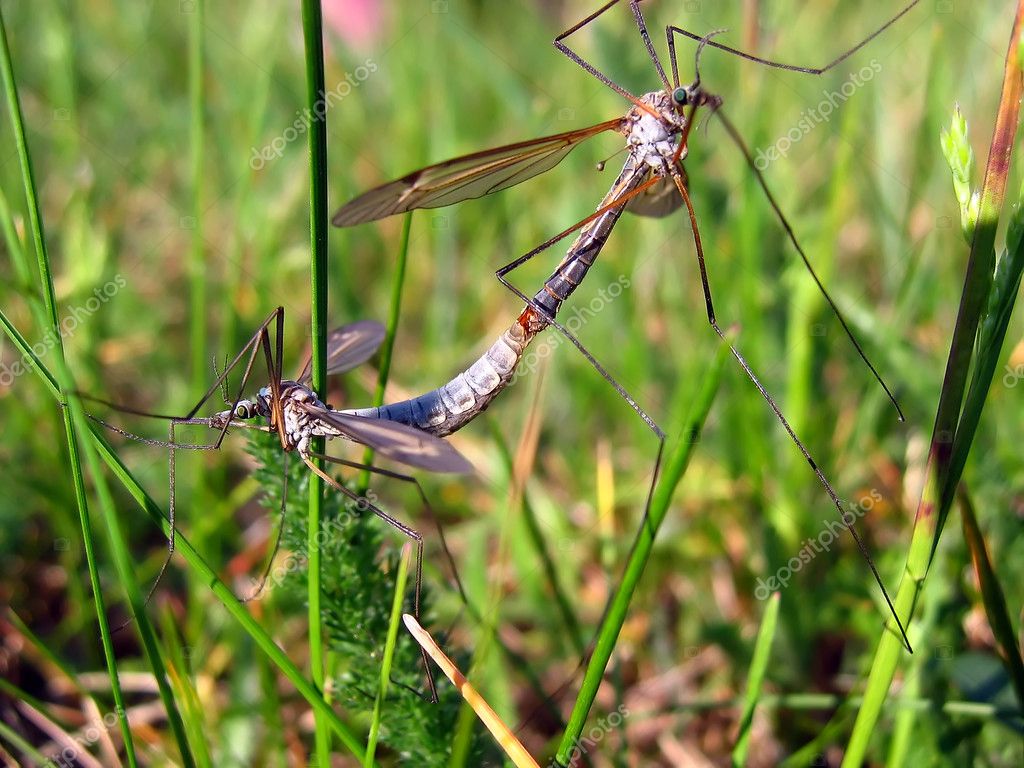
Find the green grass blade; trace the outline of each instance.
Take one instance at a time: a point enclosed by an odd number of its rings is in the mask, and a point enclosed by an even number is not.
[[[327,137],[325,120],[322,116],[327,104],[325,98],[322,12],[320,3],[315,0],[301,0],[305,50],[306,106],[313,118],[309,123],[310,215],[311,262],[311,385],[315,392],[326,392],[326,354],[328,299],[328,280]],[[324,489],[322,479],[314,475],[309,484],[307,541],[308,573],[308,609],[311,676],[314,683],[328,701],[325,687],[325,652],[322,613],[322,561],[319,541]],[[318,713],[315,717],[316,755],[319,766],[328,766],[330,757],[330,739],[326,722]],[[311,446],[313,452],[323,454],[324,439],[316,439]],[[319,468],[323,468],[323,460],[313,459]]]
[[[197,578],[208,585],[213,594],[265,655],[272,661],[314,710],[322,715],[330,728],[358,759],[362,760],[362,744],[324,700],[320,690],[310,683],[273,639],[253,617],[245,606],[240,603],[228,586],[224,584],[184,535],[179,531],[176,537],[177,549]],[[167,521],[160,509],[136,480],[107,441],[98,427],[93,427],[93,439],[101,457],[140,507],[167,535],[168,529]]]
[[[134,580],[131,560],[114,506],[99,467],[91,462],[97,439],[101,441],[111,457],[114,452],[98,434],[94,425],[88,425],[88,429],[80,434],[91,434],[92,442],[86,449],[86,458],[100,502],[100,506],[111,543],[111,549],[122,586],[131,604],[142,645],[152,670],[172,728],[184,759],[188,759],[187,741],[172,693],[167,685],[165,670],[158,648],[154,632],[145,613],[143,599]],[[23,356],[33,361],[34,369],[56,399],[60,397],[60,391],[53,376],[34,352],[29,344],[4,314],[0,310],[0,324]],[[77,398],[70,398],[69,407],[63,410],[84,418]],[[84,422],[79,420],[79,430]],[[117,690],[115,700],[121,693]],[[141,492],[141,486],[135,486]]]
[[[1001,357],[1001,352],[1024,271],[1024,214],[1021,207],[1024,202],[1023,186],[1008,228],[1006,250],[996,267],[991,300],[979,332],[978,348],[979,358],[972,377],[952,451],[949,474],[942,494],[943,504],[949,504],[956,491],[956,482],[962,474],[981,419],[981,415]]]
[[[58,371],[58,397],[68,453],[68,466],[78,513],[97,622],[105,661],[130,763],[136,765],[133,742],[126,718],[124,702],[98,568],[75,424],[64,393],[73,387],[70,374],[66,367],[52,274],[37,190],[15,78],[3,13],[0,9],[0,52],[4,89],[16,144],[32,234],[37,256],[38,270],[47,318],[48,331],[55,340],[55,360]],[[187,764],[187,750],[182,751]],[[84,418],[77,418],[80,426]]]
[[[164,655],[167,659],[168,683],[177,694],[177,701],[181,702],[182,721],[188,735],[188,742],[193,749],[196,765],[208,768],[214,764],[205,737],[204,708],[189,672],[189,666],[179,638],[179,632],[173,614],[168,610],[163,610],[161,620]]]
[[[722,372],[730,348],[723,343],[718,349],[695,397],[677,445],[668,459],[633,543],[623,576],[613,596],[598,633],[593,653],[587,667],[581,687],[556,754],[556,759],[563,765],[567,763],[577,745],[627,613],[634,590],[642,575],[653,546],[655,535],[668,510],[672,496],[686,469],[720,384]]]
[[[36,749],[30,742],[25,739],[17,732],[1,721],[0,722],[0,736],[25,755],[31,758],[36,765],[44,765],[48,762],[48,758]]]
[[[82,443],[83,450],[103,518],[119,581],[130,606],[139,635],[168,717],[169,723],[184,764],[194,765],[189,747],[194,744],[187,738],[178,707],[167,681],[166,670],[157,646],[153,629],[145,612],[144,601],[134,577],[134,571],[113,499],[110,493],[96,449],[89,438],[90,432],[89,422],[78,398],[73,396],[69,401],[69,408],[78,434],[86,436]],[[115,688],[113,693],[130,766],[137,764],[126,708],[120,690]]]
[[[189,316],[189,340],[191,352],[191,378],[193,391],[200,392],[205,389],[208,366],[207,283],[203,233],[204,211],[202,189],[204,174],[204,132],[205,102],[203,85],[204,65],[205,0],[196,0],[191,6],[189,14],[189,41],[188,74],[190,114],[189,133],[191,160],[191,200],[190,245],[188,263],[190,311]]]
[[[190,168],[188,214],[180,223],[188,229],[188,250],[185,267],[188,281],[188,306],[189,378],[192,392],[203,392],[208,385],[207,378],[211,359],[209,355],[208,294],[208,275],[204,237],[205,208],[203,195],[206,109],[204,88],[206,0],[198,0],[190,5],[187,13],[188,53],[189,163]],[[215,481],[210,473],[198,471],[200,457],[195,455],[180,456],[180,472],[197,477],[197,499],[205,505],[214,503],[214,496],[209,492]],[[207,525],[192,526],[193,541],[199,551],[209,551],[208,540],[216,534]],[[189,585],[190,620],[195,621],[202,615],[201,585]]]
[[[1004,591],[990,557],[969,496],[962,488],[959,494],[964,533],[971,555],[989,621],[1019,703],[1024,710],[1024,666],[1009,611]]]
[[[402,608],[407,584],[412,545],[408,543],[403,546],[395,582],[395,589],[388,631],[381,662],[380,681],[373,709],[363,764],[365,768],[372,767],[380,730],[383,705],[387,695],[399,628],[402,624]]]
[[[959,310],[952,340],[931,440],[923,492],[918,508],[904,576],[894,601],[898,615],[909,617],[922,588],[952,499],[947,490],[959,484],[960,475],[952,473],[951,459],[955,442],[961,434],[971,434],[977,422],[964,424],[960,419],[968,373],[983,312],[987,309],[995,262],[994,243],[1019,116],[1020,101],[1024,86],[1018,53],[1024,19],[1024,0],[1018,3],[1005,62],[1003,88],[979,205],[978,222],[974,232]],[[862,764],[902,653],[895,633],[886,630],[881,636],[869,673],[862,706],[855,722],[842,766],[857,766]],[[970,418],[980,418],[980,412]]]
[[[256,644],[315,710],[321,713],[328,725],[357,758],[362,760],[362,747],[354,735],[336,715],[316,688],[312,686],[276,643],[256,621],[194,548],[189,540],[179,532],[176,538],[177,550],[199,579],[210,585],[210,589],[240,626],[250,635]],[[91,439],[100,456],[139,506],[166,535],[170,531],[166,517],[134,477],[111,446],[98,426],[90,425]],[[33,353],[31,347],[0,310],[0,323],[22,354],[32,359],[41,378],[56,398],[59,391],[52,375]],[[149,626],[140,620],[140,629]]]
[[[770,659],[772,643],[778,627],[779,609],[781,602],[781,595],[777,592],[771,595],[767,602],[755,645],[747,682],[747,687],[744,698],[744,707],[741,715],[737,740],[731,756],[733,767],[746,765],[754,713],[760,698]]]

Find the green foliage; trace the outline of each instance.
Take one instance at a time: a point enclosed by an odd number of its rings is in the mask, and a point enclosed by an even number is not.
[[[820,276],[908,415],[901,426],[802,267],[739,154],[715,119],[693,131],[687,166],[718,314],[840,494],[864,511],[856,522],[892,591],[902,573],[968,256],[957,226],[978,216],[971,146],[982,153],[998,97],[1010,10],[1001,4],[924,3],[825,78],[770,71],[709,48],[700,73],[758,158],[775,149],[764,175]],[[286,305],[285,374],[301,359],[310,335],[309,161],[301,118],[306,74],[299,3],[205,4],[201,52],[191,3],[40,2],[3,4],[32,157],[70,374],[80,390],[140,409],[184,414],[201,394],[207,355],[232,355],[274,306]],[[608,669],[582,728],[594,763],[670,764],[686,748],[726,762],[741,731],[749,763],[836,761],[847,743],[886,612],[849,536],[829,533],[836,512],[749,380],[727,359],[719,392],[625,610]],[[582,684],[576,671],[622,579],[642,518],[656,442],[646,426],[570,345],[545,333],[522,375],[479,422],[452,438],[479,469],[479,478],[419,477],[434,512],[405,484],[371,476],[367,487],[381,507],[425,534],[424,623],[540,758],[553,756]],[[147,722],[147,760],[183,763],[181,731],[206,739],[192,757],[217,765],[281,765],[316,754],[308,714],[320,695],[310,683],[306,577],[298,564],[307,546],[308,471],[291,459],[284,543],[265,595],[242,607],[272,543],[284,469],[279,445],[229,434],[222,451],[178,453],[179,552],[148,607],[129,607],[149,588],[166,553],[167,454],[108,434],[110,445],[88,435],[109,473],[110,503],[88,452],[83,452],[96,570],[112,628],[137,611],[136,622],[112,636],[117,672],[143,686],[125,692],[129,719],[149,716],[160,682],[169,717]],[[326,29],[326,86],[340,96],[327,113],[330,208],[377,183],[463,152],[581,127],[621,114],[627,104],[551,48],[551,38],[599,2],[501,4],[452,1],[383,4],[361,34],[352,15]],[[17,754],[46,742],[10,702],[24,697],[69,734],[86,731],[93,711],[114,712],[64,432],[53,376],[8,373],[35,344],[42,365],[56,371],[14,139],[6,114],[0,122],[0,320],[9,339],[0,349],[0,598],[17,616],[0,618],[8,649],[0,740]],[[544,177],[481,200],[413,215],[388,400],[444,383],[509,324],[521,305],[494,280],[493,270],[591,212],[610,180],[620,139],[612,133],[579,148]],[[965,538],[948,525],[913,613],[914,657],[900,656],[901,696],[885,687],[866,753],[872,762],[1020,764],[1019,719]],[[657,220],[625,216],[566,311],[584,344],[678,443],[719,346],[706,321],[688,222],[680,214]],[[1023,226],[1019,207],[1009,215],[977,339],[986,351],[967,377],[975,430],[957,455],[1012,625],[1024,597],[1024,494],[1023,323],[1015,314]],[[335,753],[358,754],[369,729],[402,535],[329,492],[324,498],[321,602]],[[721,41],[789,62],[818,65],[875,28],[891,9],[875,3],[645,3],[657,50],[668,22],[701,32],[727,27]],[[496,764],[494,747],[441,680],[439,706],[426,704],[419,652],[402,631],[381,718],[380,765]],[[388,315],[403,224],[399,219],[330,233],[328,325]],[[615,9],[571,42],[583,55],[638,94],[657,85],[627,10]],[[338,406],[369,404],[378,380],[371,365],[332,382],[324,398]],[[755,637],[766,612],[764,583],[785,573],[767,667]],[[557,264],[566,241],[512,274],[513,283],[533,291]],[[84,407],[134,433],[166,439],[165,425],[84,402]],[[457,597],[432,517],[443,523],[470,605]],[[681,78],[692,78],[693,46],[679,40]],[[83,689],[100,669],[103,690]],[[1014,156],[1010,190],[1022,184]]]
[[[971,190],[971,179],[974,167],[974,154],[967,135],[967,122],[957,107],[952,117],[949,131],[942,131],[941,138],[942,149],[951,170],[954,190],[961,213],[961,226],[966,240],[970,244],[977,222],[980,196]]]
[[[328,645],[338,662],[330,688],[348,713],[371,713],[379,683],[380,660],[387,633],[401,536],[359,502],[353,502],[335,493],[328,493],[324,505],[320,540],[323,563],[322,610]],[[447,686],[438,705],[429,705],[425,675],[417,644],[403,631],[392,665],[392,686],[384,707],[381,742],[391,750],[418,765],[435,765],[449,751],[450,737],[462,698]],[[305,561],[308,540],[306,506],[310,472],[293,456],[288,463],[287,497],[283,523],[282,556],[277,558],[265,588],[292,610],[301,610],[307,589]],[[258,464],[254,474],[264,493],[261,506],[272,516],[280,517],[285,461],[277,436],[259,433],[248,441],[248,452]],[[420,611],[425,625],[434,626],[432,591],[428,582],[421,591]],[[473,746],[474,764],[480,764],[481,750],[489,746],[480,733]],[[405,612],[413,611],[413,591],[410,587]],[[365,499],[380,500],[372,488]],[[414,514],[415,508],[406,508],[402,515]]]

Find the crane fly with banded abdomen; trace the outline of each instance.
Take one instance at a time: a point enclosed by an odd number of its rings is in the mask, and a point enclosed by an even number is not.
[[[864,543],[848,519],[839,496],[740,351],[727,339],[717,320],[697,221],[682,165],[698,109],[705,108],[718,118],[744,156],[789,239],[859,355],[888,396],[902,422],[903,416],[896,399],[868,358],[815,271],[735,126],[724,114],[722,99],[703,88],[699,72],[700,52],[708,45],[764,66],[813,75],[828,72],[883,32],[918,4],[914,0],[865,39],[822,67],[803,67],[757,57],[711,39],[718,31],[701,37],[674,25],[666,26],[671,81],[654,48],[638,0],[626,0],[662,88],[637,97],[567,47],[565,40],[622,1],[612,0],[554,39],[557,50],[633,104],[625,116],[578,130],[481,151],[423,168],[358,196],[340,208],[331,221],[338,226],[350,226],[417,209],[445,206],[505,189],[553,168],[576,146],[594,136],[613,130],[625,135],[627,159],[622,172],[596,213],[496,271],[501,283],[529,304],[517,322],[472,366],[440,389],[401,403],[353,412],[411,424],[443,436],[461,427],[481,411],[508,382],[532,336],[549,325],[555,325],[613,385],[663,442],[664,434],[636,402],[604,370],[576,338],[554,320],[556,311],[589,269],[623,208],[645,215],[665,216],[685,205],[692,231],[708,321],[763,397],[828,494],[868,563],[909,650],[906,633]],[[505,276],[567,234],[582,227],[581,234],[543,289],[531,298],[510,283]],[[677,34],[697,41],[694,82],[681,86],[675,46]],[[599,238],[592,235],[594,221],[603,222]]]
[[[410,476],[316,452],[311,447],[312,438],[343,439],[369,447],[384,456],[412,467],[443,473],[471,473],[471,464],[447,442],[420,429],[393,421],[368,418],[340,411],[325,403],[310,386],[311,371],[309,359],[295,380],[282,379],[284,309],[280,306],[272,312],[187,415],[176,417],[139,411],[89,397],[125,413],[169,420],[169,436],[166,442],[138,436],[93,416],[94,420],[124,437],[169,449],[169,519],[168,552],[146,602],[151,598],[175,551],[175,454],[177,450],[217,450],[232,427],[276,434],[286,455],[296,453],[306,466],[329,485],[412,540],[416,547],[416,576],[414,612],[419,613],[423,558],[423,538],[418,532],[324,472],[313,459],[371,472],[415,484],[423,503],[429,507],[426,496],[416,480]],[[361,321],[334,329],[327,337],[327,375],[338,375],[368,360],[386,337],[384,327],[374,321]],[[204,426],[219,433],[215,442],[206,444],[181,443],[176,440],[175,429],[189,425]],[[260,594],[281,541],[287,493],[287,470],[281,497],[281,522],[273,550],[255,590],[241,601],[246,602]],[[268,381],[251,399],[242,397],[261,351],[266,365]],[[205,418],[196,415],[217,391],[222,391],[228,408]],[[245,366],[236,398],[229,400],[225,391],[228,374],[245,360]],[[271,342],[270,326],[275,327],[275,341]],[[428,670],[432,697],[436,695]]]

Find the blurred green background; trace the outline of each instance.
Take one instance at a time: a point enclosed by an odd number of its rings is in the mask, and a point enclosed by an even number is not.
[[[810,258],[908,416],[902,425],[813,285],[734,145],[716,119],[694,131],[686,164],[720,322],[738,327],[738,343],[840,494],[868,508],[858,523],[892,592],[905,557],[967,252],[938,136],[959,103],[981,164],[986,156],[1013,7],[928,1],[825,78],[769,70],[711,49],[701,59],[701,75],[755,153],[780,150],[764,174]],[[289,131],[303,106],[304,76],[299,3],[204,4],[202,162],[196,172],[188,56],[195,3],[3,2],[63,317],[77,318],[63,342],[81,390],[138,409],[182,414],[213,380],[212,359],[233,355],[274,306],[286,307],[286,373],[298,367],[309,337],[308,161],[305,131]],[[398,484],[372,483],[386,508],[426,534],[429,621],[451,651],[477,652],[472,678],[539,756],[548,754],[573,696],[573,675],[618,575],[643,510],[657,444],[652,432],[574,349],[549,331],[535,343],[529,371],[480,419],[450,439],[479,469],[476,478],[422,478],[472,602],[485,607],[486,622],[462,607],[419,499]],[[586,753],[591,765],[716,765],[728,760],[763,602],[758,587],[835,520],[835,509],[739,366],[731,364],[637,594],[592,721],[625,705],[630,714]],[[624,113],[624,100],[557,53],[550,39],[592,10],[592,2],[349,2],[325,3],[327,88],[339,97],[328,113],[331,210],[372,185],[457,154],[588,125]],[[70,734],[89,720],[65,673],[103,701],[105,682],[57,407],[33,374],[0,380],[0,549],[5,638],[2,722],[40,749],[54,738],[18,700],[20,690]],[[545,176],[485,199],[415,214],[388,401],[436,387],[474,359],[522,307],[494,278],[494,270],[592,211],[614,176],[618,135],[590,141]],[[678,213],[660,221],[624,216],[596,266],[564,312],[597,307],[578,331],[590,351],[675,441],[718,344],[706,320],[688,220]],[[867,567],[845,534],[795,573],[784,590],[767,685],[771,698],[756,714],[749,765],[838,761],[851,712],[838,704],[856,688],[887,614]],[[923,622],[902,681],[923,705],[912,726],[915,763],[1019,765],[1020,723],[967,705],[1008,702],[967,552],[956,524],[947,530],[918,617]],[[309,755],[309,710],[258,657],[245,635],[178,559],[148,607],[167,644],[185,649],[205,739],[215,765],[296,765]],[[724,27],[723,42],[789,63],[821,65],[875,29],[898,4],[662,1],[643,4],[659,52],[668,22],[701,33]],[[965,478],[1018,621],[1023,577],[1024,322],[1015,318]],[[179,528],[239,595],[246,593],[273,536],[274,515],[264,510],[243,435],[218,454],[182,457],[178,475]],[[402,221],[398,218],[331,233],[331,322],[386,318]],[[576,50],[636,94],[658,84],[627,9],[617,7],[570,41]],[[254,602],[252,611],[301,669],[306,666],[302,595]],[[123,493],[117,497],[141,584],[148,588],[166,552],[163,536]],[[167,505],[167,453],[121,440],[118,453],[159,503]],[[24,199],[9,120],[0,127],[0,180],[18,237],[25,238]],[[22,284],[4,257],[2,307],[31,342],[42,338],[28,307],[38,283]],[[132,704],[158,703],[130,627],[114,636],[123,672],[139,671]],[[178,764],[159,706],[142,731],[147,764]],[[349,375],[329,394],[336,405],[367,405],[376,379],[372,364]],[[531,294],[559,260],[564,242],[512,275]],[[101,543],[99,557],[114,624],[127,618]],[[165,425],[103,411],[124,429],[164,439]],[[401,538],[386,532],[362,567],[392,559]],[[401,738],[384,736],[380,761],[403,765]],[[881,761],[899,710],[894,703],[876,737]],[[679,44],[682,79],[692,79],[693,44]],[[526,483],[521,494],[502,457],[514,454]],[[405,690],[391,690],[410,712],[430,707]],[[0,347],[5,373],[20,356],[6,340]],[[423,683],[411,650],[403,680]],[[484,648],[496,637],[518,658]],[[572,617],[554,600],[552,573]],[[365,597],[387,611],[387,591]],[[361,727],[357,702],[342,717]]]

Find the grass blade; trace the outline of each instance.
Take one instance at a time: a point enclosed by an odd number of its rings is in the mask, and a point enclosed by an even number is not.
[[[116,656],[113,647],[96,557],[75,424],[64,393],[73,387],[66,367],[52,275],[34,174],[14,72],[3,13],[0,8],[0,52],[4,89],[15,139],[37,261],[48,330],[55,340],[55,358],[58,369],[58,397],[67,445],[69,469],[82,532],[82,539],[104,657],[130,763],[136,765],[133,741],[126,717],[126,709],[118,675]],[[187,742],[179,739],[185,764],[190,765]]]
[[[778,626],[779,609],[781,602],[780,593],[776,592],[768,599],[756,642],[750,668],[737,740],[732,753],[732,766],[742,766],[746,764],[754,713],[761,696],[762,688],[766,675],[771,654],[772,643]]]
[[[359,741],[324,700],[318,689],[312,686],[281,649],[195,549],[188,538],[178,531],[176,552],[181,554],[198,579],[210,585],[210,590],[235,620],[250,636],[256,644],[315,710],[321,713],[330,728],[353,753],[358,759],[362,761],[362,748]],[[167,536],[169,530],[167,519],[156,503],[134,477],[111,446],[99,426],[90,425],[91,440],[101,458],[140,507]],[[59,391],[55,379],[33,352],[28,344],[0,310],[0,324],[24,356],[32,360],[40,377],[56,397]]]
[[[203,85],[204,55],[205,0],[195,0],[189,14],[189,46],[188,75],[190,111],[189,134],[191,158],[191,201],[190,242],[188,269],[190,292],[189,341],[192,354],[191,365],[192,390],[199,392],[205,390],[208,361],[207,348],[208,341],[207,314],[207,278],[204,252],[202,183],[204,176],[204,125],[205,105]]]
[[[373,709],[363,764],[367,768],[372,767],[379,734],[383,704],[387,695],[398,632],[402,619],[402,609],[407,583],[412,547],[408,542],[403,547],[395,582],[395,589],[389,626],[381,662],[380,681]]]
[[[686,469],[720,383],[724,363],[730,351],[725,344],[719,347],[694,399],[679,440],[665,467],[633,543],[623,576],[613,597],[600,628],[592,655],[565,731],[558,747],[556,758],[560,764],[567,764],[575,750],[628,610],[634,590],[642,575],[653,546],[656,533],[666,514],[674,492]]]
[[[378,379],[371,406],[377,407],[383,404],[387,382],[389,377],[392,358],[398,323],[401,312],[402,295],[406,276],[407,258],[411,231],[412,213],[407,213],[404,217],[398,257],[393,278],[385,339],[380,349],[379,356]],[[360,475],[356,488],[359,495],[364,495],[368,486],[370,473],[365,469]],[[368,447],[364,452],[362,463],[369,465],[373,463],[374,451]]]
[[[981,410],[967,414],[968,422],[961,421],[961,407],[981,318],[988,305],[995,261],[994,245],[1000,209],[1006,185],[1010,158],[1018,125],[1020,104],[1024,83],[1018,55],[1024,21],[1024,3],[1018,2],[1005,62],[1002,93],[980,200],[978,222],[974,232],[961,301],[946,368],[930,445],[924,488],[917,511],[905,573],[894,604],[900,616],[910,616],[926,577],[939,535],[952,500],[950,490],[958,484],[962,467],[956,468],[951,464],[955,442],[962,435],[973,435]],[[881,636],[866,684],[864,704],[858,713],[843,762],[844,766],[861,766],[902,653],[895,633],[888,631]],[[986,393],[991,379],[983,386]]]
[[[989,622],[1020,704],[1024,708],[1024,665],[1007,605],[1006,598],[991,560],[968,493],[961,487],[959,498],[964,532],[980,587]]]
[[[323,115],[326,108],[325,94],[322,13],[320,2],[313,0],[301,0],[305,56],[307,114],[314,116],[309,125],[311,277],[311,386],[316,393],[326,392],[326,362],[328,286],[327,134]],[[310,667],[313,682],[329,701],[324,685],[325,663],[324,632],[321,605],[322,594],[321,551],[319,542],[324,488],[321,478],[312,476],[309,485],[308,526],[308,600]],[[326,723],[320,713],[315,716],[317,764],[329,765],[330,739]],[[324,439],[316,439],[312,445],[312,452],[324,453]],[[323,468],[323,460],[313,459],[319,468]]]

